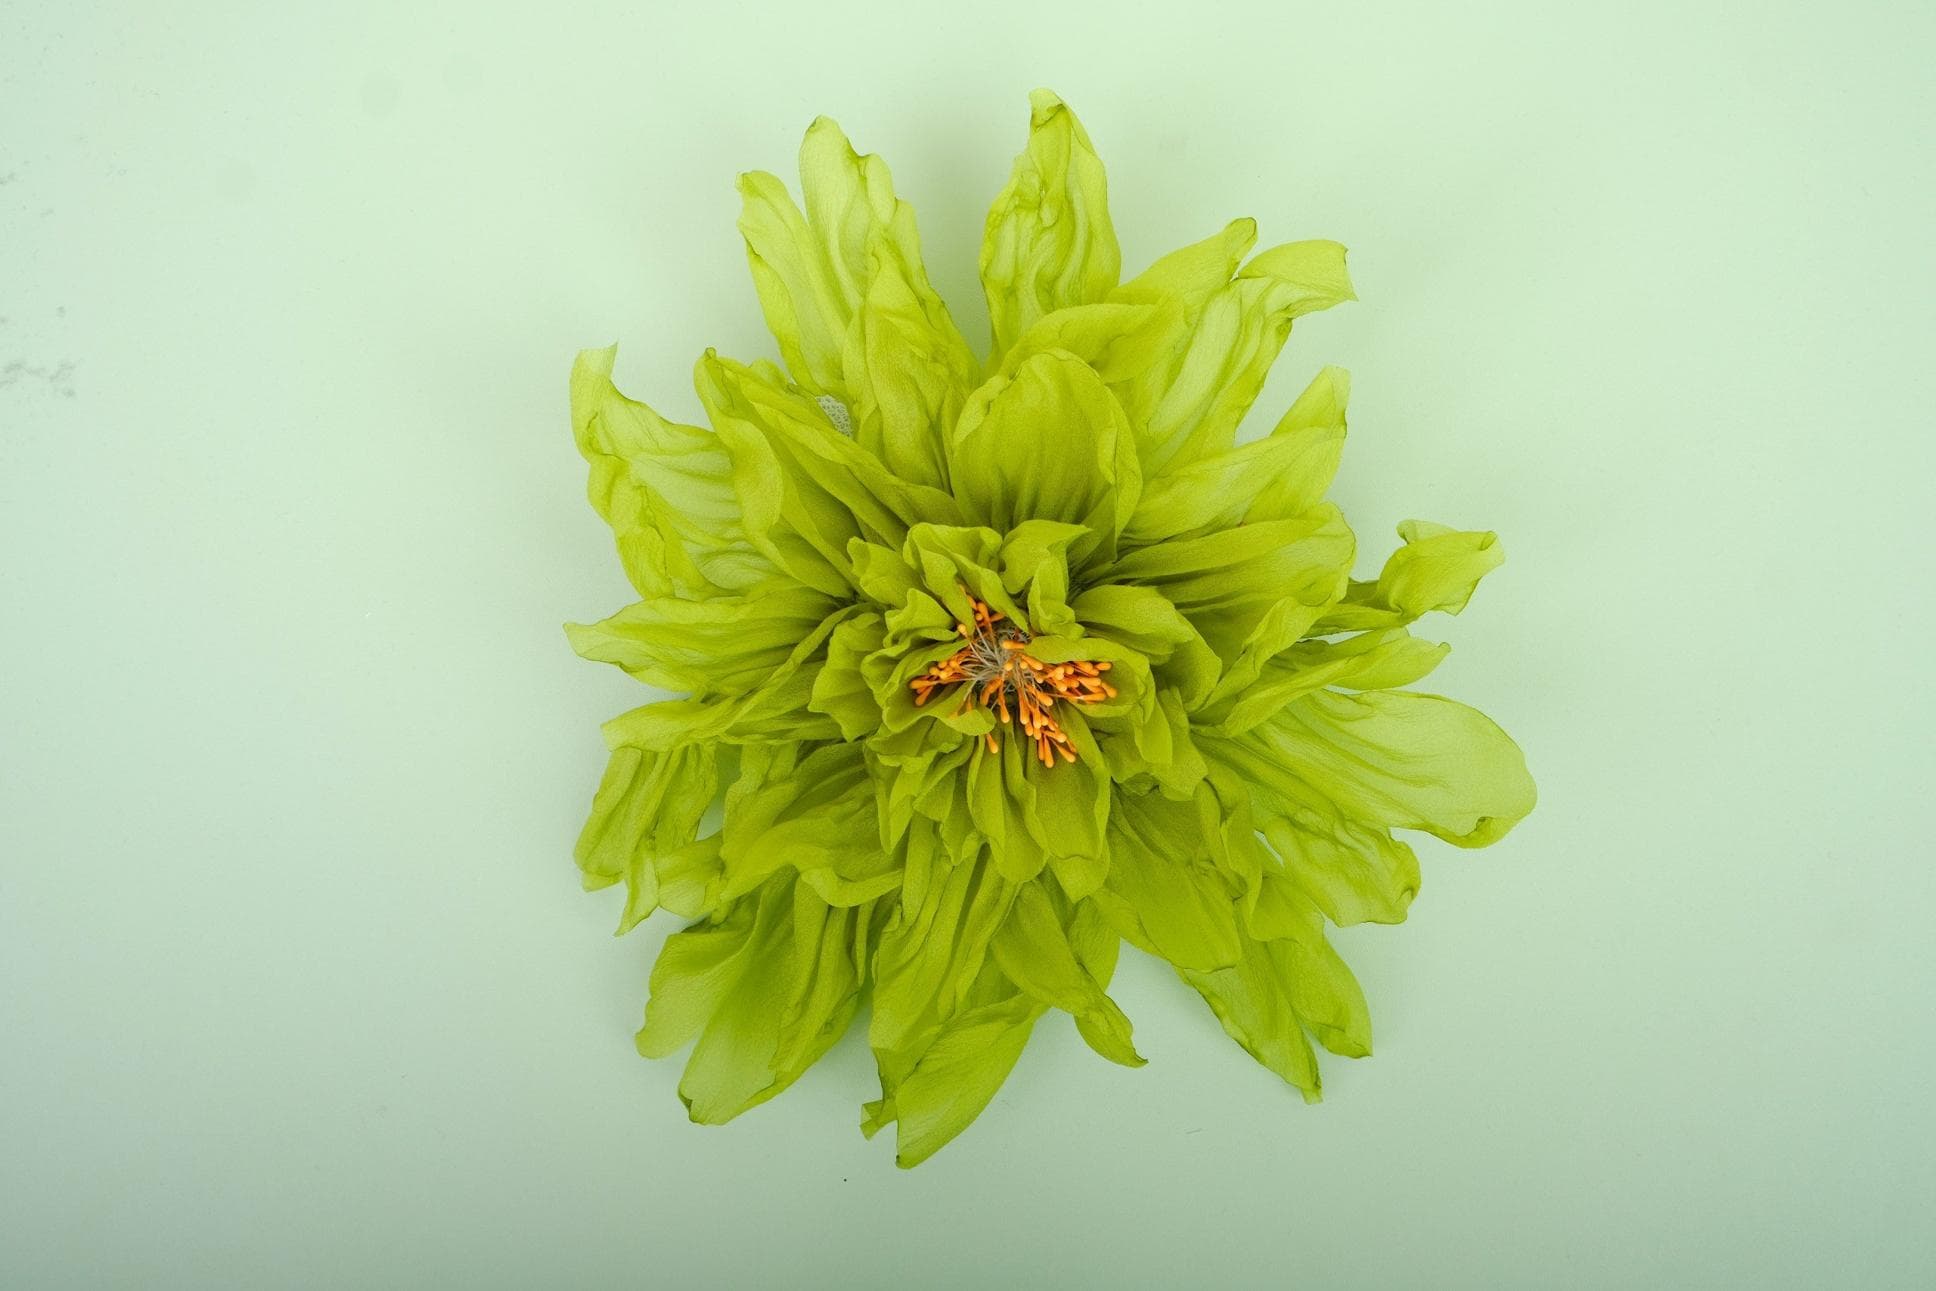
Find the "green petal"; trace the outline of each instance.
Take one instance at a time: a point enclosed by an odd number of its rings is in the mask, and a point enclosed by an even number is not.
[[[565,629],[575,651],[586,659],[612,663],[648,684],[701,696],[742,694],[769,678],[802,639],[812,634],[834,609],[834,601],[811,589],[782,582],[746,596],[722,596],[700,601],[660,596],[641,601],[594,625],[568,624]]]
[[[1421,640],[1400,627],[1334,640],[1305,640],[1270,658],[1253,682],[1222,709],[1201,715],[1199,721],[1225,733],[1238,734],[1264,721],[1301,696],[1329,687],[1365,690],[1393,689],[1411,685],[1430,673],[1449,651],[1449,645]]]
[[[774,565],[752,547],[741,526],[739,503],[732,486],[732,464],[718,438],[706,430],[665,421],[649,407],[621,396],[610,379],[617,347],[581,352],[574,363],[570,389],[573,425],[577,443],[590,468],[588,491],[593,506],[613,529],[624,568],[639,594],[706,596],[751,586],[774,576]]]
[[[1310,784],[1272,748],[1256,740],[1236,741],[1205,735],[1201,742],[1215,777],[1227,774],[1243,785],[1256,822],[1281,860],[1282,875],[1341,927],[1365,922],[1402,923],[1421,882],[1418,862],[1410,846],[1393,838],[1389,828],[1354,818]],[[1273,916],[1254,901],[1249,913],[1251,933],[1263,939],[1293,935],[1284,928],[1268,926]]]
[[[851,322],[867,284],[870,240],[893,218],[898,206],[886,165],[878,156],[858,156],[834,122],[822,117],[811,125],[801,147],[800,167],[808,211],[804,217],[779,178],[759,171],[741,175],[742,214],[739,222],[755,284],[767,322],[796,381],[813,392],[845,397],[843,354]]]
[[[1034,800],[1031,778],[1032,755],[1023,753],[1024,742],[1010,733],[1003,737],[997,754],[978,753],[970,759],[967,778],[968,802],[975,827],[987,841],[993,865],[1008,883],[1023,884],[1037,878],[1049,858],[1039,839],[1040,825],[1032,827],[1027,817]]]
[[[1180,342],[1186,321],[1181,307],[1170,299],[1146,302],[1113,301],[1058,309],[1035,322],[1005,355],[1000,371],[1011,375],[1024,361],[1040,353],[1059,352],[1072,355],[1091,368],[1105,384],[1113,386],[1131,381],[1168,357]]]
[[[1302,1026],[1329,1051],[1347,1057],[1365,1057],[1371,1053],[1371,1021],[1363,993],[1354,976],[1325,938],[1323,916],[1301,890],[1273,874],[1267,876],[1252,920],[1274,930],[1267,944],[1277,969],[1277,978]]]
[[[1241,957],[1243,943],[1229,879],[1210,859],[1202,801],[1173,801],[1157,794],[1122,797],[1113,807],[1110,828],[1110,869],[1104,890],[1096,896],[1096,905],[1125,939],[1180,968],[1208,970],[1235,965]]]
[[[1352,815],[1380,826],[1423,830],[1461,846],[1483,846],[1497,840],[1534,808],[1536,793],[1520,749],[1496,724],[1474,709],[1438,696],[1392,690],[1347,694],[1325,691],[1304,697],[1246,736]]]
[[[629,892],[618,932],[627,932],[660,905],[661,866],[695,839],[701,818],[715,797],[717,782],[716,758],[711,746],[696,745],[670,752],[653,752],[623,747],[613,750],[574,852],[588,888],[602,888],[624,878]]]
[[[1295,519],[1264,522],[1193,538],[1175,539],[1142,548],[1120,559],[1105,575],[1111,583],[1140,583],[1156,587],[1178,608],[1222,659],[1235,662],[1248,646],[1266,658],[1292,643],[1345,588],[1354,549],[1353,538],[1336,508],[1326,503]]]
[[[1071,546],[1072,562],[1099,549],[1106,559],[1141,494],[1132,433],[1120,407],[1094,371],[1072,356],[1049,351],[1026,360],[1010,378],[995,377],[972,395],[949,445],[950,472],[958,500],[970,520],[1003,534],[1030,519],[1059,521],[1088,528],[1093,536]]]
[[[1256,242],[1257,232],[1256,222],[1248,217],[1234,220],[1219,233],[1161,257],[1147,269],[1112,292],[1110,299],[1135,302],[1173,301],[1182,306],[1188,319],[1194,322],[1211,296],[1230,282],[1244,256]]]
[[[1050,91],[1033,91],[1029,142],[1016,160],[1008,184],[997,197],[987,218],[980,258],[980,272],[988,303],[993,339],[992,357],[1003,355],[1036,320],[1057,309],[1099,301],[1117,284],[1121,256],[1108,210],[1105,171],[1076,115]]]
[[[911,524],[924,520],[948,520],[956,514],[954,500],[934,489],[909,483],[892,475],[878,460],[838,432],[813,400],[788,390],[759,369],[734,363],[708,351],[697,367],[694,384],[733,462],[734,487],[743,507],[748,537],[804,584],[837,594],[853,584],[847,547],[856,538],[889,546],[899,545]]]
[[[1459,531],[1425,521],[1409,520],[1397,526],[1404,545],[1391,555],[1376,582],[1352,582],[1344,602],[1327,614],[1319,629],[1329,632],[1403,626],[1432,611],[1457,614],[1465,607],[1481,578],[1503,563],[1505,552],[1491,531]]]
[[[1044,1006],[1018,991],[1007,998],[961,1014],[950,1022],[913,1070],[895,1089],[888,1108],[877,1106],[867,1128],[870,1133],[890,1118],[897,1123],[897,1166],[909,1169],[921,1163],[967,1128],[992,1099],[1016,1063]]]
[[[1228,450],[1243,417],[1258,394],[1297,317],[1355,298],[1345,267],[1345,248],[1331,241],[1289,243],[1261,253],[1242,269],[1238,278],[1209,297],[1189,339],[1168,364],[1139,381],[1124,402],[1142,429],[1142,460],[1147,476]]]
[[[757,902],[757,914],[728,965],[715,964],[717,954],[684,956],[700,961],[697,976],[675,978],[654,967],[653,1004],[657,1005],[661,990],[681,988],[679,1022],[689,1025],[692,1014],[709,1003],[712,1008],[687,1063],[678,1091],[695,1123],[721,1124],[784,1090],[838,1038],[854,1014],[858,1001],[856,936],[864,936],[865,922],[851,912],[830,912],[814,895],[787,878],[777,879],[746,900]],[[658,1057],[671,1033],[651,1035],[655,1019],[649,1007],[646,1029],[640,1033],[640,1051]]]
[[[763,884],[781,868],[794,868],[825,902],[850,907],[897,889],[901,874],[878,839],[874,787],[861,749],[856,744],[838,743],[817,749],[794,765],[791,756],[765,755],[772,760],[749,764],[727,801],[720,856],[723,868],[721,896],[730,900]]]
[[[858,740],[881,729],[883,712],[863,668],[865,661],[882,648],[886,627],[880,614],[864,613],[842,623],[829,638],[826,661],[814,680],[808,707],[835,719],[844,740]]]
[[[855,319],[855,329],[847,351],[846,384],[852,398],[856,441],[902,479],[942,489],[948,487],[941,431],[957,422],[962,404],[977,381],[978,363],[929,281],[922,265],[912,211],[904,203],[872,247],[872,278]]]
[[[638,707],[605,723],[602,731],[609,747],[629,746],[660,751],[703,740],[750,742],[838,738],[839,728],[830,717],[809,711],[814,683],[823,661],[827,640],[844,620],[862,612],[853,606],[831,614],[798,643],[762,684],[740,696],[663,701]]]
[[[1125,535],[1130,541],[1141,544],[1268,520],[1289,519],[1320,504],[1336,473],[1346,432],[1345,410],[1350,378],[1341,368],[1325,368],[1293,405],[1269,437],[1214,456],[1203,458],[1148,481]]]
[[[1189,708],[1201,702],[1215,685],[1222,664],[1194,626],[1168,598],[1154,588],[1112,582],[1087,589],[1077,596],[1071,608],[1077,621],[1089,631],[1134,650],[1149,660],[1152,672],[1166,688],[1174,690]]]
[[[1003,882],[991,866],[978,856],[963,860],[945,859],[916,904],[904,899],[880,933],[874,965],[876,981],[868,1043],[879,1055],[922,1051],[943,1022],[964,1007],[970,986],[983,969],[989,943],[1014,900],[1016,889]]]
[[[1208,972],[1179,969],[1180,975],[1204,997],[1228,1035],[1268,1069],[1302,1092],[1307,1102],[1319,1101],[1322,1087],[1317,1062],[1303,1031],[1286,982],[1289,955],[1283,943],[1262,943],[1246,940],[1238,964]]]
[[[636,1037],[638,1052],[652,1059],[673,1054],[700,1033],[740,982],[755,941],[757,921],[759,935],[769,937],[781,906],[755,895],[734,902],[719,919],[692,926],[668,937],[652,970],[649,998],[643,1025]]]
[[[1131,1024],[1076,955],[1062,920],[1042,884],[1023,885],[1007,918],[991,943],[991,953],[1005,975],[1037,1002],[1064,1010],[1074,1016],[1085,1039],[1103,1056],[1122,1065],[1141,1066],[1146,1061],[1133,1049]]]

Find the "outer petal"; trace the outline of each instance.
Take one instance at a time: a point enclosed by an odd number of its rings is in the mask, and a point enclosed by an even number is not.
[[[1199,460],[1149,480],[1126,532],[1127,541],[1138,544],[1269,520],[1291,518],[1321,502],[1337,470],[1346,431],[1345,411],[1350,377],[1341,368],[1329,367],[1321,371],[1267,438]]]
[[[732,464],[717,436],[699,428],[668,422],[646,405],[623,397],[610,380],[617,349],[582,351],[574,364],[571,379],[572,419],[578,446],[591,467],[588,492],[593,506],[612,527],[625,570],[640,595],[706,596],[747,587],[773,577],[774,565],[752,547],[740,525],[739,503],[732,486]]]
[[[1076,115],[1056,96],[1044,89],[1032,93],[1029,143],[1017,158],[1008,184],[997,197],[986,221],[980,264],[993,333],[992,357],[1003,355],[1036,320],[1056,309],[1099,301],[1117,283],[1121,256],[1108,209],[1104,169]]]
[[[1234,220],[1219,233],[1161,257],[1147,269],[1109,294],[1112,300],[1149,302],[1168,299],[1182,305],[1188,318],[1194,322],[1211,296],[1230,282],[1244,256],[1256,242],[1257,230],[1255,221],[1247,217]]]
[[[661,869],[695,839],[701,819],[717,791],[716,758],[711,746],[697,745],[670,752],[652,752],[626,747],[614,749],[574,852],[588,889],[603,888],[623,878],[629,892],[618,932],[628,931],[660,906]]]
[[[1141,1066],[1145,1060],[1134,1050],[1129,1021],[1079,959],[1061,919],[1042,884],[1023,884],[1011,911],[991,943],[991,953],[1004,974],[1034,1000],[1073,1014],[1086,1040],[1103,1056],[1122,1065]]]
[[[1321,1098],[1321,1079],[1316,1061],[1292,1003],[1279,953],[1270,944],[1245,940],[1239,964],[1207,972],[1179,970],[1181,976],[1203,996],[1229,1036],[1266,1067],[1301,1092],[1308,1103]]]
[[[788,874],[747,896],[728,921],[716,928],[702,926],[671,938],[653,972],[653,996],[638,1043],[645,1056],[663,1056],[676,1047],[697,1020],[704,1022],[680,1083],[680,1095],[695,1122],[719,1125],[784,1090],[839,1037],[855,1012],[869,926],[867,911],[833,911]],[[750,928],[739,909],[751,905]]]
[[[976,1007],[952,1019],[906,1077],[878,1103],[869,1105],[870,1117],[862,1126],[870,1135],[890,1120],[897,1122],[897,1165],[908,1169],[921,1163],[967,1128],[992,1099],[1013,1068],[1045,1006],[1011,987],[1006,997]]]
[[[849,908],[898,889],[902,875],[892,856],[885,852],[873,827],[876,820],[875,794],[860,747],[844,742],[822,746],[795,764],[791,749],[759,758],[758,781],[728,796],[721,848],[722,897],[730,900],[767,882],[774,873],[790,867],[828,904]]]
[[[843,353],[853,316],[862,299],[868,274],[869,241],[894,218],[898,205],[887,169],[879,157],[856,155],[836,123],[822,116],[809,128],[801,150],[801,173],[808,209],[804,218],[779,178],[763,172],[749,172],[739,180],[744,209],[738,226],[746,240],[750,267],[767,322],[796,381],[813,392],[845,398]]]
[[[1270,658],[1254,681],[1229,701],[1199,715],[1199,722],[1225,733],[1241,733],[1264,721],[1301,696],[1330,687],[1363,690],[1380,690],[1409,686],[1430,673],[1449,651],[1450,646],[1414,637],[1403,628],[1391,628],[1336,640],[1306,640]]]
[[[668,700],[641,706],[608,721],[602,729],[608,746],[663,750],[706,740],[740,743],[838,738],[839,728],[830,718],[809,710],[815,678],[823,663],[827,640],[845,619],[861,612],[850,606],[829,615],[789,653],[764,683],[738,697]]]
[[[1254,740],[1352,815],[1382,826],[1425,830],[1459,846],[1484,846],[1500,838],[1535,806],[1536,793],[1520,749],[1497,725],[1476,710],[1438,696],[1398,691],[1345,694],[1327,691],[1305,696],[1244,738]]]
[[[1165,367],[1153,371],[1125,402],[1142,435],[1142,456],[1146,474],[1153,476],[1170,467],[1228,450],[1243,417],[1257,395],[1296,318],[1355,297],[1344,264],[1345,248],[1330,241],[1288,243],[1260,254],[1244,267],[1239,277],[1208,300],[1188,342]]]
[[[1234,741],[1205,735],[1201,745],[1216,770],[1242,783],[1256,821],[1282,862],[1282,874],[1340,927],[1366,922],[1401,923],[1420,885],[1420,869],[1414,852],[1384,826],[1353,818],[1304,779],[1272,749],[1256,741]],[[1262,937],[1289,935],[1282,930],[1259,926],[1259,914],[1253,902],[1251,932]]]
[[[1458,614],[1468,602],[1480,579],[1504,562],[1504,553],[1495,533],[1488,531],[1458,531],[1428,521],[1408,520],[1397,526],[1405,545],[1391,555],[1376,582],[1352,582],[1343,602],[1326,615],[1318,630],[1330,632],[1403,626],[1432,611]]]
[[[835,603],[820,592],[782,581],[748,596],[723,596],[700,600],[660,596],[641,601],[594,625],[569,624],[565,627],[574,649],[585,658],[615,664],[646,683],[699,696],[742,694],[768,679],[803,638],[809,636],[835,610]]]
[[[1233,901],[1236,894],[1230,877],[1211,863],[1210,844],[1215,822],[1204,821],[1203,800],[1178,802],[1152,794],[1123,796],[1113,808],[1110,831],[1110,869],[1104,889],[1094,901],[1124,939],[1180,968],[1206,970],[1235,965],[1241,957],[1243,939]]]

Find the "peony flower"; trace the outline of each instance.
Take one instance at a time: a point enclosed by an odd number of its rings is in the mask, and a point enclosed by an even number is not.
[[[1346,374],[1325,368],[1264,438],[1239,445],[1236,431],[1297,318],[1353,298],[1342,246],[1294,241],[1251,256],[1255,224],[1243,219],[1121,281],[1102,165],[1074,114],[1051,93],[1035,93],[1028,142],[988,217],[980,261],[993,333],[985,358],[964,341],[924,270],[913,216],[878,157],[857,155],[832,120],[815,121],[800,152],[804,212],[771,174],[745,175],[743,231],[759,299],[785,365],[702,356],[695,382],[710,428],[676,424],[616,391],[612,348],[580,354],[570,381],[575,434],[638,601],[599,623],[568,627],[575,650],[680,697],[644,704],[605,725],[611,758],[576,852],[588,887],[626,884],[621,933],[660,908],[692,922],[663,945],[637,1046],[649,1058],[692,1047],[678,1091],[695,1122],[722,1123],[784,1090],[862,1015],[881,1081],[862,1129],[895,1125],[900,1165],[914,1166],[965,1129],[996,1093],[1044,1012],[1061,1010],[1105,1059],[1140,1066],[1129,1019],[1106,992],[1123,942],[1171,963],[1242,1047],[1313,1101],[1322,1087],[1313,1048],[1362,1057],[1372,1042],[1364,995],[1325,937],[1325,925],[1402,921],[1420,881],[1415,853],[1394,831],[1423,831],[1465,848],[1493,843],[1534,806],[1534,789],[1517,746],[1478,711],[1411,689],[1447,652],[1408,629],[1427,612],[1457,613],[1503,554],[1494,535],[1410,521],[1376,579],[1354,581],[1355,537],[1326,494],[1345,437]]]

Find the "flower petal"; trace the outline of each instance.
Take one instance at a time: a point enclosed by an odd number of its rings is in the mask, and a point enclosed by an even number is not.
[[[1305,696],[1245,736],[1354,816],[1381,826],[1424,830],[1459,846],[1478,847],[1497,840],[1534,808],[1536,793],[1519,747],[1488,717],[1469,707],[1438,696],[1402,691],[1378,691],[1350,694],[1326,691]]]
[[[871,278],[858,310],[846,352],[845,383],[851,399],[856,441],[902,479],[938,488],[947,487],[941,430],[956,423],[964,400],[977,382],[978,363],[925,274],[911,210],[904,202],[871,247]]]
[[[871,1116],[862,1128],[870,1134],[891,1120],[897,1124],[896,1165],[908,1169],[920,1164],[966,1129],[989,1103],[1015,1065],[1044,1006],[1017,990],[1007,997],[972,1009],[952,1019],[913,1069],[881,1103],[869,1105]]]
[[[1248,646],[1268,657],[1294,642],[1345,588],[1354,549],[1353,537],[1336,508],[1325,503],[1294,519],[1268,521],[1191,538],[1174,539],[1141,548],[1119,559],[1104,575],[1110,583],[1140,583],[1158,588],[1184,615],[1222,659],[1234,663]],[[1220,687],[1239,684],[1226,677]]]
[[[1449,651],[1450,646],[1414,637],[1403,628],[1391,628],[1336,640],[1304,640],[1268,659],[1253,682],[1225,703],[1198,714],[1199,723],[1225,733],[1238,734],[1264,721],[1301,696],[1330,687],[1363,690],[1381,690],[1409,686],[1430,673]]]
[[[1110,867],[1104,890],[1095,897],[1097,906],[1124,939],[1180,968],[1208,970],[1235,965],[1242,955],[1242,941],[1230,879],[1212,863],[1206,844],[1205,799],[1178,802],[1154,793],[1122,796],[1113,806],[1110,828]]]
[[[1261,253],[1242,269],[1237,279],[1210,296],[1187,342],[1168,363],[1139,382],[1124,403],[1139,426],[1145,474],[1154,477],[1169,468],[1229,450],[1241,419],[1253,403],[1296,318],[1355,297],[1345,267],[1345,248],[1332,241],[1288,243]]]
[[[853,582],[847,547],[855,537],[890,546],[898,545],[914,522],[950,519],[957,514],[955,502],[943,492],[896,478],[880,461],[834,429],[814,401],[786,389],[758,368],[733,363],[709,351],[700,361],[694,378],[698,393],[734,464],[734,486],[744,508],[748,534],[806,584],[826,590],[837,580],[842,590]]]
[[[813,711],[831,716],[840,728],[841,738],[852,742],[881,729],[883,712],[864,669],[864,661],[882,649],[886,626],[880,614],[865,612],[840,624],[828,641],[827,660],[814,679],[809,705]]]
[[[1029,358],[1009,378],[994,377],[972,396],[949,442],[950,474],[957,497],[970,520],[1003,533],[1032,518],[1084,526],[1092,535],[1070,546],[1072,564],[1099,550],[1107,558],[1140,493],[1133,434],[1117,402],[1092,369],[1071,356],[1051,351]]]
[[[1481,578],[1504,563],[1504,553],[1495,533],[1488,531],[1460,531],[1429,522],[1408,519],[1397,527],[1404,544],[1392,554],[1376,582],[1352,582],[1344,601],[1326,615],[1319,630],[1330,632],[1403,626],[1432,611],[1457,614],[1465,607]]]
[[[732,464],[717,436],[703,429],[667,422],[646,405],[623,397],[610,380],[617,349],[584,350],[574,362],[570,385],[573,426],[578,445],[590,468],[588,492],[593,506],[613,529],[625,572],[641,595],[713,595],[722,590],[740,590],[773,577],[775,567],[749,543],[741,524],[739,502],[732,487]]]
[[[1325,367],[1280,421],[1269,437],[1177,468],[1146,482],[1138,507],[1126,528],[1126,540],[1139,544],[1234,527],[1263,520],[1291,518],[1320,504],[1336,472],[1346,432],[1345,409],[1350,377],[1340,368]]]
[[[856,154],[835,122],[822,116],[809,128],[801,147],[800,168],[807,209],[804,217],[779,178],[760,171],[740,176],[743,205],[739,226],[745,239],[754,282],[769,327],[795,380],[814,393],[846,397],[843,355],[851,324],[868,282],[870,241],[893,219],[899,206],[885,163],[877,156]]]
[[[717,970],[707,963],[698,979],[663,978],[657,965],[653,977],[653,1004],[667,988],[680,987],[681,1023],[707,1004],[713,1005],[683,1073],[678,1091],[695,1123],[721,1124],[784,1090],[842,1034],[857,1008],[859,988],[854,937],[865,935],[866,923],[850,911],[831,911],[803,886],[782,875],[745,900],[758,903],[754,923],[728,966]],[[649,1006],[646,1030],[640,1031],[640,1051],[646,1053],[654,1019]],[[653,1035],[651,1048],[663,1052],[664,1035]]]
[[[1163,256],[1136,277],[1125,282],[1110,293],[1110,299],[1139,302],[1170,300],[1179,303],[1193,322],[1211,296],[1230,282],[1240,263],[1257,239],[1256,221],[1247,217],[1234,220],[1218,233]]]
[[[1178,974],[1202,995],[1228,1035],[1264,1066],[1301,1091],[1308,1103],[1320,1100],[1322,1086],[1318,1066],[1284,983],[1284,970],[1273,944],[1245,940],[1238,964],[1208,972],[1180,969]]]
[[[574,852],[588,888],[596,890],[624,878],[629,892],[618,932],[627,932],[660,906],[660,866],[693,841],[703,815],[713,801],[717,788],[716,758],[712,746],[694,745],[674,751],[657,753],[624,746],[613,750]]]
[[[809,636],[835,609],[835,602],[818,591],[781,581],[747,596],[721,596],[699,601],[665,596],[645,599],[596,624],[566,624],[566,631],[576,653],[590,660],[613,663],[648,684],[701,697],[742,694],[768,679],[804,637]]]
[[[1121,255],[1108,210],[1105,171],[1076,115],[1053,93],[1039,89],[1031,94],[1030,135],[1025,149],[1017,158],[1008,184],[997,197],[987,217],[979,265],[989,309],[993,340],[991,362],[1006,352],[1036,320],[1057,309],[1099,301],[1117,284]]]
[[[838,726],[829,718],[808,709],[817,672],[823,664],[825,642],[844,620],[862,612],[851,606],[832,613],[799,642],[764,682],[741,696],[660,701],[636,708],[606,722],[602,730],[609,747],[629,746],[661,751],[703,740],[747,742],[838,738]]]
[[[1036,883],[1023,884],[1007,917],[990,944],[990,952],[999,967],[1023,992],[1040,1003],[1066,1011],[1075,1018],[1086,1040],[1103,1056],[1125,1066],[1141,1066],[1146,1061],[1133,1049],[1131,1023],[1075,954],[1062,918],[1043,885]]]
[[[875,790],[859,745],[835,742],[796,760],[793,746],[748,751],[741,781],[728,796],[721,848],[722,898],[730,900],[763,884],[780,869],[794,869],[827,903],[850,907],[883,895],[899,887],[900,871],[881,844],[876,827]]]

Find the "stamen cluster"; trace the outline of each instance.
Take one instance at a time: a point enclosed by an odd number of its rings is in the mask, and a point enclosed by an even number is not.
[[[956,626],[966,645],[909,682],[919,707],[939,691],[958,685],[963,686],[957,716],[976,704],[994,710],[1002,722],[1016,721],[1025,737],[1034,742],[1038,758],[1045,767],[1054,767],[1056,756],[1073,763],[1077,756],[1053,711],[1056,701],[1090,705],[1116,696],[1117,690],[1100,677],[1112,667],[1108,660],[1044,663],[1026,652],[1032,635],[980,600],[971,596],[973,623]],[[983,736],[987,752],[999,752],[999,743],[993,730]]]

